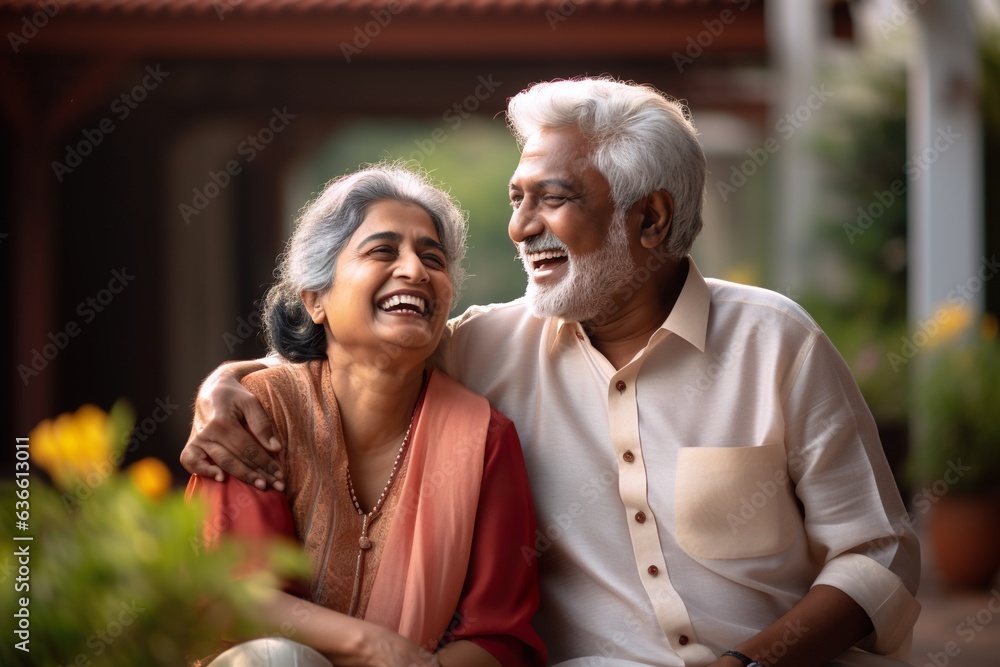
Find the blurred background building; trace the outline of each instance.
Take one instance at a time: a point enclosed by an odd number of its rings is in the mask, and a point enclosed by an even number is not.
[[[536,80],[602,73],[652,84],[689,104],[711,164],[705,231],[694,252],[705,273],[768,286],[804,302],[839,345],[885,427],[886,445],[897,459],[906,450],[906,381],[913,340],[958,284],[975,277],[997,235],[985,236],[985,213],[979,43],[996,13],[996,3],[795,2],[790,0],[476,1],[54,0],[47,2],[0,2],[0,22],[9,47],[0,58],[5,236],[1,242],[8,287],[6,432],[24,432],[41,418],[89,402],[105,405],[126,396],[141,415],[157,413],[141,449],[170,459],[186,434],[190,402],[199,380],[222,360],[260,356],[257,306],[298,210],[326,181],[364,163],[389,158],[417,162],[448,185],[470,213],[472,279],[460,306],[510,299],[521,293],[524,280],[506,236],[505,182],[518,157],[501,116],[508,97]],[[960,299],[978,315],[994,290],[986,280]]]
[[[145,448],[170,460],[187,435],[191,401],[199,381],[223,359],[259,357],[257,306],[298,210],[327,180],[367,162],[388,158],[414,160],[447,184],[471,215],[470,281],[463,305],[509,299],[523,293],[524,277],[508,239],[506,183],[519,156],[501,114],[509,97],[536,80],[602,73],[651,84],[690,104],[717,174],[726,173],[746,149],[773,133],[776,77],[769,70],[769,32],[763,2],[659,0],[581,2],[524,0],[274,1],[252,0],[71,0],[64,2],[1,2],[0,26],[9,43],[0,61],[0,94],[3,100],[4,208],[8,237],[2,241],[10,307],[6,351],[10,405],[5,432],[24,432],[41,418],[89,401],[106,407],[118,397],[130,398],[141,420],[160,400],[179,407],[150,434]],[[770,216],[765,177],[758,176],[724,201],[713,192],[708,201],[710,228],[700,246],[706,271],[717,274],[738,266],[767,266],[758,258],[773,257],[766,221]],[[827,38],[851,35],[846,5],[817,5]]]

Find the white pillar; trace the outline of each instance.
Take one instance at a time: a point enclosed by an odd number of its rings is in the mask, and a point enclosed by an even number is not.
[[[914,331],[944,305],[962,305],[971,309],[977,321],[983,310],[984,285],[979,275],[984,249],[981,130],[978,108],[978,57],[973,19],[968,0],[923,3],[919,11],[919,40],[910,70],[908,98],[908,176],[910,180],[908,203],[908,313]]]
[[[808,248],[819,180],[819,172],[809,141],[815,131],[816,115],[810,121],[795,123],[793,135],[783,138],[780,152],[775,155],[776,170],[772,198],[775,223],[772,263],[769,286],[778,291],[793,295],[803,291],[803,282],[808,274]],[[795,112],[807,103],[817,83],[817,53],[823,28],[823,3],[799,0],[768,0],[766,16],[768,39],[773,54],[775,83],[774,117],[779,119]]]

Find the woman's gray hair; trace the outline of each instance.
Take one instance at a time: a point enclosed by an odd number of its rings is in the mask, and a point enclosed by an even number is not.
[[[530,137],[543,128],[578,127],[590,143],[593,164],[609,183],[617,214],[622,215],[642,197],[661,189],[669,191],[674,203],[672,227],[665,244],[670,255],[679,259],[687,255],[702,226],[702,212],[707,174],[706,159],[697,138],[697,132],[685,107],[651,87],[601,77],[554,81],[535,84],[509,100],[507,112],[508,125],[522,148]]]
[[[292,362],[326,358],[326,341],[324,327],[313,322],[300,295],[301,291],[325,292],[332,287],[337,259],[351,237],[363,222],[371,205],[377,202],[390,200],[414,204],[426,211],[433,222],[446,256],[448,273],[454,288],[453,304],[458,300],[465,275],[463,263],[466,250],[466,218],[450,196],[432,183],[426,174],[414,172],[396,163],[376,165],[332,180],[316,198],[304,208],[275,272],[277,281],[267,293],[263,307],[266,338],[270,349]]]

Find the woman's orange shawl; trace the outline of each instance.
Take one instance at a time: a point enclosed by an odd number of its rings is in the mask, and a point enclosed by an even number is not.
[[[376,545],[366,555],[362,604],[363,618],[394,630],[432,652],[452,621],[465,582],[479,498],[490,409],[488,402],[439,371],[431,371],[420,403],[404,465],[370,533]],[[329,367],[325,360],[298,364],[284,364],[248,376],[243,381],[263,403],[287,449],[284,458],[287,492],[261,491],[230,478],[224,482],[193,476],[188,488],[189,495],[200,494],[210,505],[205,537],[212,544],[222,532],[254,540],[283,534],[300,540],[316,568],[309,598],[339,611],[344,597],[330,591],[350,591],[353,581],[331,574],[330,562],[338,564],[340,572],[353,571],[361,520],[342,486],[347,460],[337,403],[332,390]],[[226,521],[212,520],[222,513]],[[342,531],[334,536],[335,523]]]

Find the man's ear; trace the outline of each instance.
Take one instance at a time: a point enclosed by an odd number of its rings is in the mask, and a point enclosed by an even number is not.
[[[313,322],[317,324],[321,324],[325,322],[326,318],[325,310],[322,305],[319,292],[303,290],[300,295]]]
[[[672,196],[665,190],[657,190],[645,197],[642,205],[641,212],[643,216],[640,231],[640,241],[643,247],[649,249],[659,247],[664,241],[668,235],[671,227],[674,206]]]

